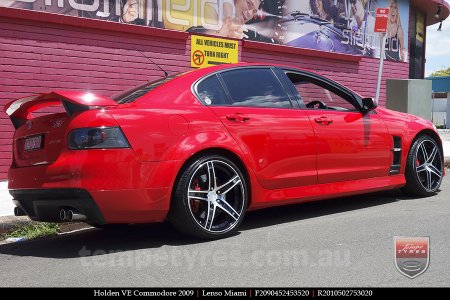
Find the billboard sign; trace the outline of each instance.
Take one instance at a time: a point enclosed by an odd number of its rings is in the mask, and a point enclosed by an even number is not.
[[[210,0],[0,0],[0,6],[20,8],[116,22],[163,28],[219,37],[250,40],[337,53],[375,57],[379,56],[380,42],[374,31],[375,27],[376,12],[378,8],[389,8],[390,12],[387,19],[386,59],[407,62],[409,11],[409,0]]]

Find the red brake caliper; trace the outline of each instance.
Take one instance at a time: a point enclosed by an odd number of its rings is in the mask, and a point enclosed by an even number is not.
[[[191,199],[191,208],[194,213],[197,213],[199,209],[200,200],[196,199]],[[195,179],[193,183],[194,190],[196,191],[200,191],[201,189],[198,182],[198,179]]]

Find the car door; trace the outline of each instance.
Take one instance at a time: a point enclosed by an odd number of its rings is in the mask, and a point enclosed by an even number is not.
[[[305,112],[298,109],[290,99],[282,85],[270,67],[248,67],[238,69],[226,70],[205,79],[196,85],[196,91],[198,96],[218,117],[241,148],[252,168],[260,184],[267,189],[276,189],[315,184],[317,180],[315,140],[311,124]]]
[[[325,78],[306,72],[298,72],[286,70],[286,74],[298,92],[305,112],[309,118],[314,129],[316,139],[317,153],[318,184],[387,176],[392,162],[391,153],[393,141],[383,121],[375,111],[364,114],[359,110],[358,96],[334,82]]]

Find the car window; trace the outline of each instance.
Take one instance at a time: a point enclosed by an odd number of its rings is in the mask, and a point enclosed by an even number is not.
[[[200,99],[204,104],[209,105],[229,105],[228,99],[216,75],[214,75],[205,79],[198,84],[197,89],[197,93]]]
[[[237,70],[223,72],[220,75],[223,80],[230,95],[232,101],[231,105],[236,106],[266,107],[281,108],[288,108],[292,107],[291,103],[284,89],[270,68],[247,68]]]
[[[319,80],[310,78],[299,74],[291,73],[286,74],[291,81],[299,95],[300,99],[306,106],[306,108],[313,109],[335,110],[340,111],[358,111],[358,109],[355,105],[351,96],[330,86],[325,82],[320,82]]]

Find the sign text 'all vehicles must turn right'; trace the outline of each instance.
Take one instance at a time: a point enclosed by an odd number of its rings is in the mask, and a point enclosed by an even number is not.
[[[238,63],[238,41],[237,41],[203,36],[191,35],[191,66],[197,68],[201,68],[219,64],[234,63]]]

